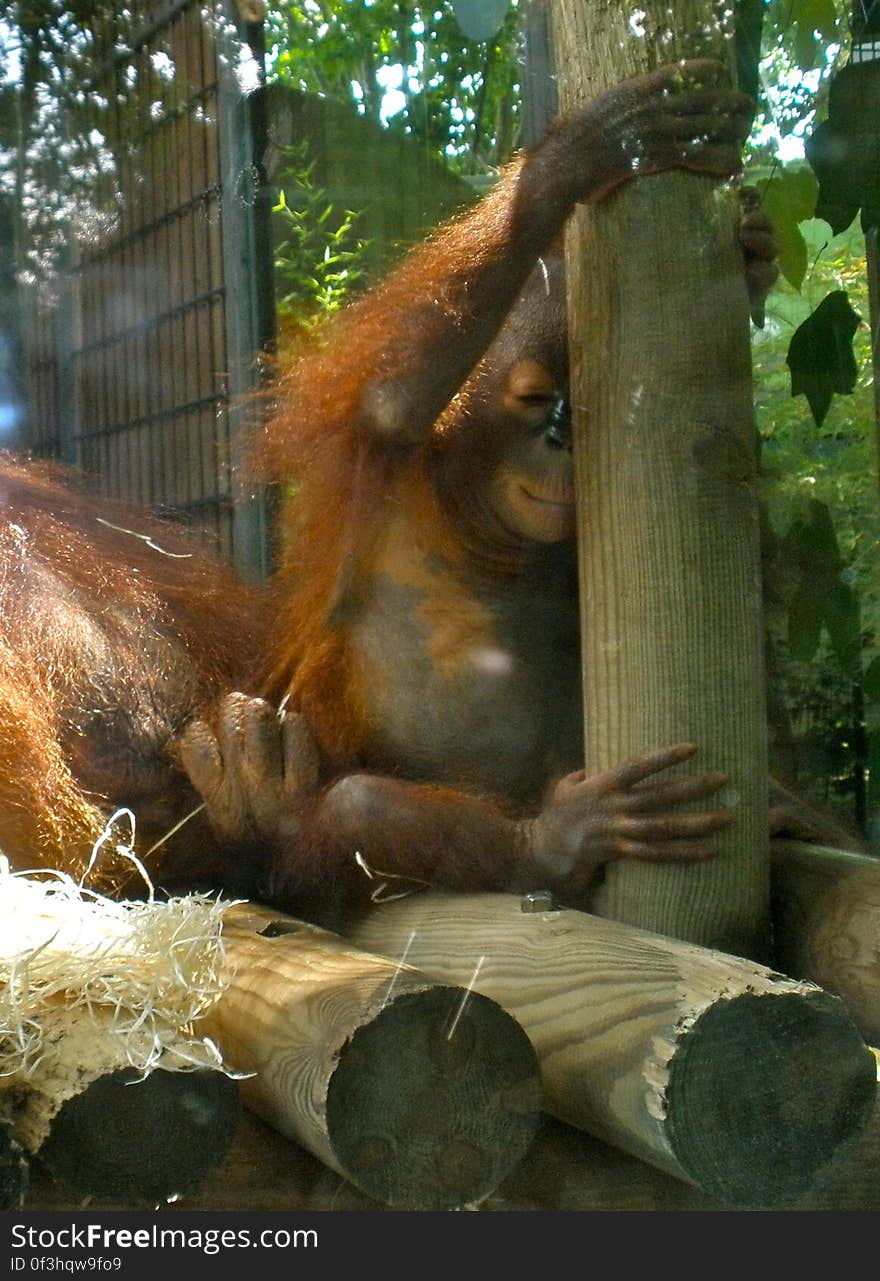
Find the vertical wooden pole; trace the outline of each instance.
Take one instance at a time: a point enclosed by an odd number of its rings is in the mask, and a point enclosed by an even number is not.
[[[523,145],[529,148],[542,140],[552,119],[558,114],[559,107],[555,71],[551,25],[551,0],[530,0],[523,12],[520,34],[520,73],[522,85]]]
[[[724,799],[736,813],[735,826],[714,840],[720,856],[706,865],[613,863],[590,909],[636,926],[757,958],[766,957],[769,913],[766,722],[763,667],[760,564],[747,296],[737,235],[738,201],[728,184],[677,170],[629,183],[596,210],[578,212],[570,225],[567,252],[577,468],[587,757],[589,769],[605,768],[639,751],[684,740],[700,745],[695,767],[722,769],[731,775]],[[619,0],[554,0],[553,27],[561,104],[565,110],[627,77],[683,57],[714,57],[734,66],[733,44],[710,3],[678,0],[675,11],[649,0],[637,10]]]

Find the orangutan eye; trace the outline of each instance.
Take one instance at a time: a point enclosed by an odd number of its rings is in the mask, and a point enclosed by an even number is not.
[[[544,442],[552,448],[569,450],[572,444],[571,423],[571,409],[568,400],[561,396],[553,397],[552,407],[548,413],[544,427]]]

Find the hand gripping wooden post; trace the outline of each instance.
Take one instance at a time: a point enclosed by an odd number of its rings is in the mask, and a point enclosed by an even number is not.
[[[578,504],[587,768],[606,769],[640,751],[686,740],[699,745],[695,766],[729,772],[731,784],[722,800],[734,808],[736,825],[713,839],[721,856],[701,866],[623,862],[612,864],[589,909],[611,918],[742,955],[768,957],[767,757],[761,621],[761,584],[747,293],[737,236],[738,200],[725,183],[700,174],[672,171],[629,182],[596,208],[578,210],[569,224],[566,248]],[[646,0],[636,9],[623,1],[553,0],[553,30],[561,106],[566,110],[628,77],[684,57],[711,57],[732,64],[729,33],[708,0]]]
[[[491,999],[471,989],[471,974],[460,985],[435,982],[406,965],[407,939],[391,960],[360,952],[330,932],[251,904],[227,909],[222,927],[231,984],[198,1025],[200,1032],[213,1036],[230,1065],[254,1075],[240,1083],[247,1106],[374,1198],[402,1208],[436,1210],[459,1208],[487,1196],[524,1154],[536,1133],[542,1099],[537,1058],[522,1027]]]
[[[794,981],[752,962],[571,910],[523,912],[517,896],[426,893],[376,907],[349,934],[356,945],[390,957],[406,945],[411,962],[438,982],[459,983],[477,973],[473,986],[515,1015],[538,1051],[548,1111],[731,1204],[780,1205],[809,1190],[822,1167],[863,1127],[876,1096],[876,1063],[841,1003],[812,984]]]

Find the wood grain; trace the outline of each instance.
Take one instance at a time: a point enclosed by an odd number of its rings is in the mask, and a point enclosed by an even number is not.
[[[597,207],[578,209],[569,225],[566,245],[579,527],[587,768],[604,769],[642,751],[686,740],[699,745],[696,768],[724,770],[732,780],[721,799],[735,811],[735,825],[711,841],[720,857],[697,867],[626,860],[612,864],[589,910],[633,925],[765,960],[769,957],[769,861],[767,852],[766,721],[763,676],[760,557],[747,293],[737,237],[738,207],[734,192],[710,176],[678,171],[636,178]],[[584,0],[555,0],[553,19],[561,105],[566,110],[630,76],[686,56],[727,57],[728,34],[717,26],[714,7],[696,0],[679,0],[674,12],[664,3],[587,5]]]
[[[570,910],[524,913],[516,896],[425,893],[376,908],[350,932],[357,946],[392,956],[405,941],[414,965],[440,982],[460,983],[477,972],[473,985],[515,1015],[539,1054],[548,1111],[730,1203],[788,1201],[809,1191],[824,1164],[860,1132],[876,1094],[876,1063],[841,1003],[811,984],[794,981],[752,962]]]
[[[331,933],[251,904],[227,912],[223,934],[232,983],[198,1027],[216,1040],[229,1064],[251,1076],[240,1083],[245,1102],[252,1110],[374,1198],[407,1208],[450,1209],[485,1197],[520,1159],[534,1137],[542,1101],[536,1055],[519,1024],[488,997],[424,977],[409,965],[364,953]]]
[[[811,980],[842,998],[855,1022],[870,1045],[880,1046],[880,859],[792,841],[774,842],[773,875],[773,910],[775,961],[787,973]]]

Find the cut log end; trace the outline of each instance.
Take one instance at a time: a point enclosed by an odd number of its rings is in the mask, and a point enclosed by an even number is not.
[[[344,1048],[328,1088],[327,1129],[337,1159],[352,1181],[373,1198],[404,1209],[446,1210],[477,1202],[490,1193],[528,1150],[537,1131],[542,1099],[539,1069],[534,1049],[516,1020],[488,998],[453,987],[437,987],[400,996],[368,1024],[356,1030]]]
[[[29,1181],[29,1165],[23,1149],[12,1135],[8,1126],[0,1122],[0,1211],[15,1209],[22,1205]]]
[[[156,1069],[142,1081],[133,1069],[124,1069],[98,1078],[82,1093],[68,1100],[60,1109],[38,1154],[51,1173],[78,1192],[129,1203],[169,1200],[195,1188],[210,1169],[223,1158],[234,1136],[240,1113],[237,1084],[222,1073],[207,1069],[179,1072]]]
[[[794,1200],[814,1186],[819,1173],[861,1130],[876,1099],[877,1063],[838,999],[818,991],[804,995],[743,995],[713,1004],[682,1037],[671,1063],[666,1098],[670,1144],[684,1172],[700,1187],[726,1203],[772,1205]]]

